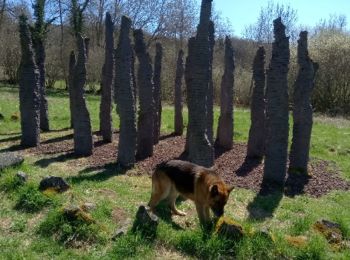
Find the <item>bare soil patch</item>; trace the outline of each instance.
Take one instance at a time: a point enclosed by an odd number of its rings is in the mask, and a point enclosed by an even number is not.
[[[113,143],[103,143],[100,136],[94,135],[95,146],[93,156],[82,158],[76,158],[73,154],[73,141],[71,135],[66,137],[46,141],[36,148],[28,149],[26,151],[32,154],[51,157],[47,159],[42,159],[44,166],[56,161],[67,161],[68,165],[82,166],[87,167],[84,169],[102,169],[107,165],[111,165],[116,162],[118,139],[119,135],[115,134]],[[350,190],[350,182],[341,178],[335,166],[328,162],[319,160],[312,160],[310,167],[310,178],[295,174],[287,176],[286,181],[285,195],[294,196],[300,194],[306,194],[315,197],[319,197],[328,193],[333,190]],[[251,161],[245,162],[246,148],[245,144],[236,143],[231,151],[216,151],[216,166],[220,175],[229,183],[241,188],[250,189],[258,192],[261,188],[263,173],[263,163]],[[131,171],[131,174],[152,174],[153,170],[158,163],[176,158],[183,158],[182,154],[184,150],[185,142],[185,137],[175,137],[171,135],[161,137],[159,144],[154,147],[154,155],[142,161],[137,162],[137,171]]]

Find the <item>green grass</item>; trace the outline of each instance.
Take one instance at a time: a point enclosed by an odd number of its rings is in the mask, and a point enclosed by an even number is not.
[[[103,170],[84,172],[84,159],[79,159],[79,165],[72,165],[62,161],[43,166],[35,162],[58,155],[36,155],[25,153],[25,163],[18,167],[0,172],[0,259],[39,259],[43,258],[66,259],[152,259],[156,258],[167,259],[191,258],[209,259],[225,258],[251,259],[350,259],[350,250],[337,250],[332,248],[322,236],[313,230],[312,226],[318,219],[327,219],[339,223],[346,239],[350,239],[350,192],[335,191],[318,199],[303,195],[291,198],[277,194],[258,198],[253,191],[242,189],[235,189],[227,205],[226,214],[242,224],[247,236],[239,242],[228,241],[210,232],[204,232],[200,229],[193,203],[187,201],[179,204],[179,208],[187,212],[188,216],[170,218],[166,209],[159,208],[160,222],[152,237],[140,232],[130,232],[115,241],[111,240],[116,229],[129,219],[132,225],[139,204],[148,202],[150,194],[151,180],[146,176],[118,174],[113,167]],[[333,120],[316,115],[312,136],[311,158],[333,161],[340,170],[344,178],[350,179],[350,162],[349,158],[350,144],[350,122],[344,119]],[[0,150],[18,143],[20,131],[19,121],[11,121],[11,115],[18,112],[18,89],[0,86],[0,112],[6,119],[0,122]],[[54,131],[42,134],[41,138],[45,140],[67,135],[71,130],[59,131],[70,126],[67,93],[61,90],[49,91],[50,123]],[[67,193],[48,196],[39,192],[37,188],[41,178],[48,175],[63,176],[73,186]],[[97,208],[90,213],[94,223],[86,223],[80,220],[71,221],[62,216],[62,208],[67,205],[80,205],[85,202],[94,202]],[[235,141],[246,142],[250,122],[248,110],[238,108],[235,112]],[[88,94],[87,99],[94,131],[98,129],[99,97]],[[171,106],[164,106],[162,117],[162,132],[171,133],[173,129],[173,112]],[[289,245],[284,235],[299,236],[306,236],[308,240],[307,245],[299,248]],[[14,176],[19,170],[27,173],[29,177],[28,183],[22,185]],[[264,228],[272,234],[273,242],[269,237],[253,232]],[[113,111],[114,123],[118,128],[118,118]],[[250,218],[252,212],[262,217],[258,219]],[[216,123],[218,116],[218,108],[215,112]],[[185,113],[185,124],[188,119]]]

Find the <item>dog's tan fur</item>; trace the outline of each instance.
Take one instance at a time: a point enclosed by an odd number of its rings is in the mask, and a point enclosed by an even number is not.
[[[217,175],[213,169],[205,168],[188,162],[176,160],[172,160],[168,162],[158,165],[152,176],[152,193],[149,205],[152,212],[154,213],[156,207],[161,200],[167,199],[172,213],[183,216],[187,214],[178,210],[175,205],[176,200],[179,195],[182,195],[183,197],[194,201],[200,222],[203,224],[207,223],[210,219],[209,209],[212,209],[215,215],[219,217],[224,214],[224,206],[226,205],[229,195],[233,188],[234,187],[228,187],[221,178]]]

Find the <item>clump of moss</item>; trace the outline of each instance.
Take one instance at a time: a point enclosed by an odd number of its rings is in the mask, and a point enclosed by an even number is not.
[[[43,208],[54,204],[54,202],[53,197],[50,197],[45,195],[39,191],[37,187],[33,184],[29,184],[24,186],[18,191],[18,197],[15,209],[33,213],[42,210]]]
[[[81,247],[87,244],[92,244],[98,242],[103,242],[106,240],[102,233],[101,234],[102,229],[90,215],[79,208],[81,207],[75,207],[72,206],[64,208],[56,208],[49,212],[47,217],[40,225],[38,229],[38,233],[44,236],[52,236],[61,243],[68,247]]]

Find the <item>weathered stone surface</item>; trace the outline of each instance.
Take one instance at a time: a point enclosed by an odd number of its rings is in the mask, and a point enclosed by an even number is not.
[[[266,149],[264,171],[264,181],[271,181],[283,185],[286,173],[289,126],[288,95],[288,87],[287,76],[289,68],[290,51],[289,50],[289,39],[285,34],[285,27],[282,23],[281,18],[274,20],[274,32],[275,40],[272,47],[272,56],[269,68],[267,74],[267,132]]]
[[[127,233],[131,226],[131,219],[126,219],[126,221],[117,229],[112,237],[112,240],[116,240],[120,237],[126,234],[127,234]]]
[[[104,64],[102,70],[101,93],[100,114],[100,131],[104,141],[107,142],[111,142],[113,134],[112,119],[112,93],[113,89],[112,86],[114,74],[114,39],[113,35],[114,31],[114,25],[111,16],[107,11],[105,21],[105,59]]]
[[[159,223],[159,220],[157,216],[153,214],[147,206],[141,205],[138,210],[136,214],[134,223],[132,229],[133,233],[137,231],[142,233],[143,234],[148,237],[154,237],[156,233],[156,229]]]
[[[83,203],[80,207],[83,211],[88,212],[90,212],[96,209],[97,207],[98,206],[94,203],[86,202],[87,203]]]
[[[207,102],[210,78],[210,55],[211,51],[209,37],[209,30],[212,4],[212,0],[202,0],[200,22],[197,29],[197,34],[195,38],[190,38],[188,45],[188,49],[189,53],[186,61],[185,76],[187,88],[189,116],[189,123],[186,147],[190,161],[206,167],[211,167],[214,162],[214,151],[213,146],[208,137],[208,126],[207,115],[208,117]]]
[[[41,180],[40,184],[39,185],[39,189],[40,191],[44,191],[48,189],[52,189],[58,192],[63,192],[67,191],[70,187],[70,186],[63,178],[59,177],[52,176],[48,176]]]
[[[40,100],[39,71],[35,62],[34,53],[32,46],[32,42],[26,16],[21,16],[19,26],[20,38],[22,55],[20,65],[18,72],[19,78],[19,92],[21,120],[21,128],[22,132],[21,141],[21,145],[25,147],[34,147],[40,144]]]
[[[92,154],[93,150],[93,143],[91,125],[90,117],[89,112],[86,105],[84,94],[84,89],[86,81],[86,50],[85,46],[84,39],[80,34],[77,38],[78,52],[78,57],[74,68],[72,82],[71,99],[72,97],[73,112],[74,144],[74,151],[76,155],[81,156],[88,156]]]
[[[132,167],[135,163],[136,141],[137,136],[136,127],[136,112],[134,90],[132,75],[133,75],[133,52],[129,35],[131,27],[131,20],[123,15],[122,19],[119,40],[116,52],[115,67],[116,65],[115,88],[115,101],[118,105],[120,120],[120,130],[118,148],[118,164],[126,168]]]
[[[230,38],[226,35],[225,44],[225,53],[224,62],[225,66],[221,84],[220,107],[220,114],[218,126],[217,133],[216,145],[225,149],[231,149],[233,145],[233,113],[234,77],[234,71],[235,67],[234,62],[234,52]]]
[[[313,112],[311,102],[311,96],[314,86],[315,75],[318,65],[311,60],[308,53],[307,32],[304,31],[300,33],[300,37],[298,41],[298,56],[299,72],[294,86],[293,103],[293,136],[290,154],[290,161],[289,170],[291,173],[295,171],[307,174],[307,168],[309,159],[309,155],[311,136],[313,121]]]
[[[137,30],[134,30],[134,38],[135,44],[134,49],[139,61],[139,66],[138,70],[137,77],[139,96],[139,109],[138,122],[137,145],[137,150],[136,157],[140,159],[144,159],[153,155],[153,147],[154,139],[153,135],[154,123],[153,116],[154,106],[153,93],[154,89],[152,77],[153,73],[152,65],[150,56],[146,49],[143,33],[141,29]]]
[[[319,232],[323,234],[329,243],[335,244],[339,244],[342,242],[343,238],[342,231],[341,233],[340,225],[337,223],[326,220],[319,220],[321,221],[317,221],[314,225],[314,228]]]
[[[251,124],[249,134],[248,144],[247,151],[247,159],[257,159],[261,160],[263,158],[265,150],[265,138],[266,116],[265,110],[266,106],[265,97],[265,55],[266,55],[264,47],[260,46],[258,50],[254,59],[253,68],[253,85],[251,101]]]
[[[24,162],[24,157],[21,155],[17,153],[11,152],[3,152],[5,153],[0,153],[0,170],[2,170],[6,168],[15,166],[19,165]]]
[[[81,207],[74,205],[68,205],[63,208],[63,214],[68,221],[74,221],[79,220],[89,224],[96,223],[96,222],[92,217],[92,216],[83,210],[82,211]]]
[[[235,240],[241,240],[239,239],[243,238],[244,234],[242,226],[234,221],[226,217],[221,217],[218,221],[216,225],[216,233],[220,236],[222,236],[228,239]]]
[[[154,125],[153,134],[154,144],[157,144],[159,142],[161,123],[162,104],[161,101],[161,76],[162,66],[163,48],[161,44],[157,42],[156,47],[156,53],[154,63],[154,73],[153,77],[154,89],[153,93],[154,105]]]
[[[214,103],[214,84],[212,76],[213,70],[213,59],[215,43],[215,29],[213,21],[209,21],[209,49],[209,81],[208,85],[207,102],[206,106],[207,108],[207,133],[208,139],[212,147],[214,142],[213,137],[213,133],[214,113],[213,109]]]
[[[178,54],[176,72],[175,82],[174,99],[175,110],[174,123],[174,134],[177,135],[182,135],[183,133],[183,118],[182,111],[183,107],[182,98],[182,82],[184,71],[184,63],[183,58],[184,54],[183,50],[180,50]]]
[[[17,172],[16,176],[20,182],[25,183],[28,179],[28,175],[25,173],[21,171],[20,171],[18,172]]]

